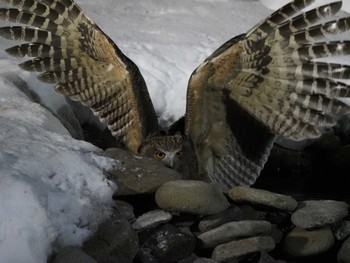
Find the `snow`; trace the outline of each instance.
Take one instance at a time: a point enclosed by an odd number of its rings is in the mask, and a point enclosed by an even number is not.
[[[98,156],[99,149],[86,142],[74,140],[56,118],[48,110],[33,102],[2,75],[9,72],[16,74],[27,82],[30,88],[38,93],[43,104],[54,113],[66,102],[64,98],[53,91],[52,86],[37,81],[34,74],[22,71],[17,66],[19,61],[7,56],[3,50],[15,44],[1,39],[0,47],[0,263],[37,263],[46,262],[47,256],[67,245],[81,244],[94,230],[99,223],[110,214],[111,197],[117,186],[105,179],[103,172],[113,166],[118,166],[118,162]],[[190,75],[197,66],[220,45],[234,36],[242,33],[270,14],[270,10],[257,0],[189,0],[185,1],[171,0],[130,0],[126,1],[106,0],[99,2],[95,0],[77,0],[86,13],[115,41],[122,51],[138,65],[146,81],[153,102],[161,123],[165,126],[184,115],[187,83]],[[281,1],[262,1],[274,10]]]

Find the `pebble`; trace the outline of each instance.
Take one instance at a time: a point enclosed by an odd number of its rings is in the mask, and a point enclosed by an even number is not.
[[[268,236],[260,236],[254,237],[229,242],[215,247],[211,258],[220,262],[225,262],[238,259],[249,254],[256,252],[265,251],[269,251],[275,248],[275,244],[272,238]]]
[[[346,239],[348,240],[345,240],[340,249],[337,256],[338,263],[350,263],[350,238]]]
[[[350,220],[343,220],[338,224],[336,225],[334,230],[334,234],[337,240],[343,240],[350,236]]]
[[[244,186],[237,186],[228,191],[229,197],[235,202],[239,202],[248,203],[252,205],[257,205],[280,210],[285,211],[294,211],[297,206],[297,201],[289,196],[273,193],[265,190],[255,189],[250,187]]]
[[[122,218],[123,219],[109,219],[102,223],[92,237],[83,244],[83,250],[89,255],[99,262],[115,262],[132,263],[134,258],[137,253],[139,249],[138,244],[138,237],[136,233],[130,224],[126,219]]]
[[[292,214],[291,219],[292,223],[297,226],[301,228],[309,228],[320,227],[325,226],[330,224],[334,224],[342,220],[348,213],[348,206],[345,202],[329,200],[320,200],[315,201],[311,200],[312,201],[306,201],[300,202],[298,209]]]
[[[111,148],[101,153],[101,155],[110,158],[114,158],[120,161],[120,165],[111,170],[107,171],[107,178],[116,183],[118,187],[116,194],[118,196],[132,195],[146,193],[153,193],[163,184],[169,181],[181,179],[183,178],[178,172],[165,166],[160,162],[154,159],[132,154],[131,152],[116,148]]]
[[[241,209],[237,206],[236,205],[232,205],[231,207],[223,211],[213,215],[208,216],[202,219],[199,223],[198,227],[201,232],[204,232],[210,230],[219,226],[225,223],[235,221],[239,221],[244,219],[243,213]]]
[[[271,224],[266,221],[257,221],[245,220],[247,221],[230,222],[222,225],[218,227],[203,233],[197,236],[200,241],[201,247],[206,248],[214,247],[221,244],[237,239],[255,236],[262,235],[266,235],[271,233]]]
[[[196,241],[194,236],[190,234],[182,232],[176,227],[170,224],[166,224],[159,229],[154,232],[145,242],[142,246],[139,253],[138,252],[137,259],[141,262],[146,263],[150,262],[169,263],[176,262],[182,259],[189,257],[193,253],[195,246]]]
[[[53,263],[97,263],[97,261],[93,258],[86,254],[85,252],[78,248],[74,247],[67,247],[63,249],[62,249],[56,256],[53,261]]]
[[[187,180],[178,180],[166,183],[159,188],[156,193],[155,198],[157,205],[161,208],[168,211],[183,212],[195,214],[206,215],[214,214],[222,211],[228,208],[230,205],[223,193],[223,191],[213,185],[201,181]]]
[[[333,234],[330,227],[321,228],[311,231],[304,229],[296,227],[291,232],[287,234],[284,241],[283,248],[289,255],[296,257],[303,257],[315,255],[320,254],[327,251],[334,245],[335,241]]]
[[[156,210],[150,211],[138,217],[132,225],[133,228],[138,231],[153,228],[163,223],[169,222],[172,218],[172,216],[170,213],[163,210],[158,209]]]

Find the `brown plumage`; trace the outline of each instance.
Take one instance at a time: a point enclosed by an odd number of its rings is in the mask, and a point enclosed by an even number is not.
[[[19,65],[25,70],[43,72],[38,77],[43,81],[56,84],[56,91],[86,105],[105,123],[114,135],[123,141],[127,148],[134,152],[139,151],[147,155],[156,152],[155,145],[175,157],[180,148],[171,144],[182,140],[190,157],[177,166],[190,177],[220,182],[228,186],[243,184],[250,185],[254,183],[265,163],[277,134],[296,141],[320,136],[319,127],[335,125],[333,115],[348,112],[350,108],[336,98],[350,97],[350,87],[338,80],[350,78],[350,67],[346,65],[320,62],[314,59],[350,54],[350,41],[322,41],[327,38],[350,29],[350,18],[344,18],[324,23],[325,19],[337,13],[341,7],[341,2],[331,3],[301,14],[301,11],[314,0],[296,0],[278,10],[243,35],[233,38],[218,49],[197,68],[189,78],[184,137],[159,137],[157,118],[144,81],[136,65],[124,55],[108,36],[92,21],[82,11],[72,0],[1,0],[15,8],[0,8],[0,19],[25,24],[25,27],[0,27],[0,36],[9,39],[29,42],[6,50],[10,55],[23,57],[27,56],[35,58]]]

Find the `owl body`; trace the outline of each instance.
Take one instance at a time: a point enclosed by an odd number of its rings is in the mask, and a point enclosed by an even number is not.
[[[350,65],[322,62],[322,58],[350,54],[350,40],[328,40],[341,33],[350,30],[350,16],[329,21],[341,8],[342,1],[327,4],[304,12],[315,0],[295,0],[285,5],[251,28],[248,32],[228,41],[215,51],[190,76],[187,93],[184,136],[160,136],[158,120],[144,80],[138,68],[99,27],[81,9],[73,0],[1,0],[13,8],[0,8],[0,19],[25,25],[0,27],[0,36],[10,40],[26,42],[6,50],[11,56],[35,58],[19,64],[21,68],[28,71],[43,72],[37,77],[42,81],[56,84],[55,91],[90,108],[111,131],[130,151],[151,157],[180,172],[187,178],[219,182],[229,187],[236,185],[250,185],[254,183],[267,160],[276,136],[282,136],[288,139],[301,140],[320,136],[319,128],[335,126],[334,116],[350,112],[350,107],[338,99],[350,96],[350,86],[341,80],[350,80]]]

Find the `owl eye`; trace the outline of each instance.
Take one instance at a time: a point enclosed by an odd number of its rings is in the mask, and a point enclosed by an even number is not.
[[[165,153],[161,152],[156,152],[154,155],[156,159],[160,159],[158,160],[164,159],[165,155]]]
[[[183,153],[183,151],[179,151],[177,152],[176,153],[176,157],[178,158],[182,157]]]

